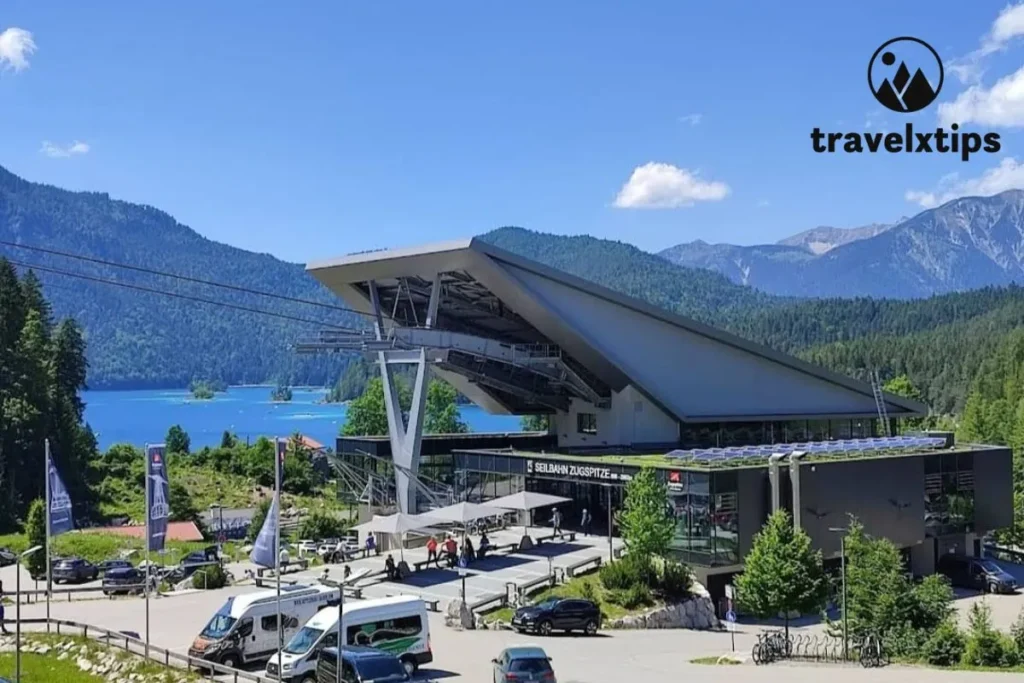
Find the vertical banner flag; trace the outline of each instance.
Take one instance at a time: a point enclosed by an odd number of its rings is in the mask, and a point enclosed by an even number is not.
[[[169,514],[169,487],[165,459],[165,448],[163,444],[148,446],[146,456],[146,474],[150,492],[147,511],[148,531],[148,550],[158,552],[164,550]]]
[[[49,536],[56,536],[74,529],[71,499],[52,459],[50,459],[48,466],[49,488]]]
[[[250,555],[251,561],[255,564],[268,568],[277,566],[277,541],[280,498],[280,491],[275,488],[275,492],[272,502]],[[288,441],[277,439],[275,443],[275,486],[279,487],[283,477],[283,465]]]

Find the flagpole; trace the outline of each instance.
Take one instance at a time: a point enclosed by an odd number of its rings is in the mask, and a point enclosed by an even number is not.
[[[145,575],[145,656],[149,660],[150,636],[150,550],[150,523],[151,501],[151,459],[148,442],[145,447],[145,536],[145,560],[146,564]]]
[[[51,544],[50,540],[51,520],[51,504],[50,467],[50,449],[49,438],[44,440],[45,448],[45,518],[46,522],[45,547],[46,577],[46,629],[49,634],[50,630],[50,607],[52,586],[51,563]]]
[[[283,465],[283,455],[280,451],[280,445],[279,440],[275,440],[275,497],[276,501],[275,510],[275,547],[276,601],[278,636],[278,677],[283,675],[282,661],[283,637],[283,625],[281,619],[281,587],[280,538],[281,528],[280,524],[281,508],[281,480]]]

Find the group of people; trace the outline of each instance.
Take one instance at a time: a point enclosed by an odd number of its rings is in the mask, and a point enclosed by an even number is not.
[[[461,547],[452,535],[448,534],[443,542],[439,544],[437,539],[432,536],[428,541],[427,546],[428,554],[427,563],[434,562],[440,569],[443,556],[447,567],[453,568],[459,565],[467,565],[478,559],[484,559],[491,548],[491,543],[485,531],[481,537],[479,547],[475,548],[469,536],[465,536]]]
[[[583,508],[581,513],[580,526],[581,533],[586,536],[591,534],[591,528],[593,520],[592,516],[587,508]],[[552,511],[551,523],[553,528],[553,532],[559,536],[562,532],[562,513],[556,506]]]

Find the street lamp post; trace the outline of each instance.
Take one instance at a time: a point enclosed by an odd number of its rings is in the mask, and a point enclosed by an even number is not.
[[[844,527],[839,528],[829,528],[830,532],[843,534],[840,538],[841,550],[841,571],[842,593],[842,610],[843,632],[843,658],[845,662],[848,657],[848,632],[847,609],[847,599],[846,576],[845,569],[846,565],[845,548],[845,537],[848,530]]]
[[[329,569],[327,569],[324,576],[320,581],[325,585],[338,588],[339,592],[337,635],[336,683],[342,683],[342,661],[343,639],[343,626],[342,622],[343,618],[344,594],[344,578],[340,581],[333,581],[326,578]],[[279,672],[280,676],[284,672]]]
[[[21,625],[20,608],[21,604],[20,587],[21,565],[23,560],[34,553],[42,550],[43,546],[38,545],[30,548],[16,557],[16,614],[15,619],[16,641],[16,664],[15,683],[21,683]]]

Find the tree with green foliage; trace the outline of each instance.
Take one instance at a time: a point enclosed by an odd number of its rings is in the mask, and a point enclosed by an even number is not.
[[[77,519],[84,521],[93,515],[95,500],[90,485],[92,477],[90,465],[96,454],[95,435],[82,423],[83,405],[77,393],[84,387],[86,370],[85,345],[81,330],[73,321],[63,320],[55,325],[50,305],[43,293],[41,281],[29,270],[21,280],[11,263],[0,257],[0,532],[13,531],[24,518],[30,501],[44,495],[45,481],[43,463],[44,441],[49,438],[53,461],[64,477]]]
[[[906,374],[900,374],[888,380],[882,387],[885,392],[923,403],[924,399],[921,393]],[[926,417],[899,418],[899,432],[904,433],[922,429],[927,419]]]
[[[46,558],[45,547],[47,534],[46,523],[46,509],[43,499],[35,499],[30,506],[25,527],[29,547],[40,546],[45,549],[29,555],[25,561],[26,567],[32,577],[38,580],[46,576]]]
[[[272,503],[272,499],[268,498],[260,501],[257,505],[250,525],[247,531],[247,541],[254,542],[263,526]]]
[[[780,509],[770,515],[764,526],[755,537],[751,549],[744,559],[744,570],[737,580],[738,600],[743,609],[761,618],[775,617],[781,614],[785,621],[785,629],[788,637],[789,621],[791,613],[808,614],[817,612],[824,606],[828,592],[828,582],[824,572],[821,552],[812,549],[810,537],[801,529],[796,529],[787,511]]]
[[[220,446],[223,449],[229,449],[234,448],[237,444],[237,438],[232,432],[225,430],[222,435]]]
[[[314,511],[302,521],[299,530],[299,538],[320,541],[329,538],[341,538],[348,525],[341,519],[331,514],[320,511]]]
[[[188,454],[190,451],[190,437],[180,425],[175,424],[169,428],[165,438],[165,446],[168,453],[175,453]]]
[[[426,399],[424,433],[435,434],[449,434],[465,433],[470,430],[467,425],[461,418],[457,401],[458,394],[452,386],[446,382],[437,378],[429,379],[429,385]]]
[[[290,402],[293,397],[293,393],[290,387],[278,384],[271,392],[271,401],[276,402]]]
[[[888,646],[894,655],[915,655],[938,627],[953,615],[953,593],[947,581],[939,575],[929,576],[919,584],[914,584],[907,575],[900,552],[888,539],[868,537],[857,519],[850,519],[845,540],[846,556],[846,618],[851,643],[870,635],[885,638]],[[832,631],[836,634],[841,633],[839,624],[833,624]]]
[[[171,481],[169,487],[169,495],[170,517],[170,521],[189,521],[199,523],[201,519],[200,511],[196,507],[188,490],[182,483],[175,481]]]
[[[622,509],[617,512],[616,519],[630,556],[649,560],[655,557],[664,557],[670,545],[675,529],[675,524],[669,513],[667,486],[658,476],[656,470],[651,467],[644,467],[626,484],[625,497]]]
[[[550,415],[525,415],[520,418],[520,427],[523,432],[548,432],[550,427]]]

